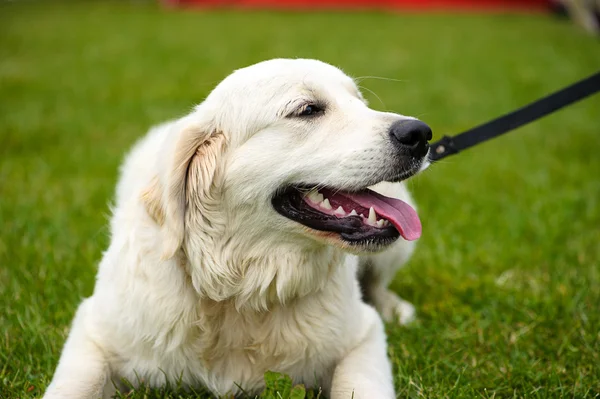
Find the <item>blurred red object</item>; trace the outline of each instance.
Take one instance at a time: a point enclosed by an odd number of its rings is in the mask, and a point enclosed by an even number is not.
[[[450,10],[454,9],[478,11],[483,10],[493,11],[514,10],[534,11],[539,10],[548,10],[550,6],[550,0],[311,0],[192,0],[164,0],[167,4],[181,6],[214,7],[259,8],[322,9],[367,9],[442,10]]]

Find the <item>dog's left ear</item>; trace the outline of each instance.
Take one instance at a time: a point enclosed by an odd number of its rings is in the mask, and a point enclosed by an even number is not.
[[[163,259],[172,258],[181,246],[184,240],[186,211],[189,206],[201,206],[206,201],[212,200],[215,179],[219,176],[221,156],[224,150],[226,142],[224,134],[217,131],[213,124],[199,121],[191,117],[186,117],[174,123],[166,139],[164,148],[158,151],[161,155],[158,166],[160,175],[153,181],[149,189],[144,192],[142,198],[145,203],[147,211],[162,228],[163,242]]]

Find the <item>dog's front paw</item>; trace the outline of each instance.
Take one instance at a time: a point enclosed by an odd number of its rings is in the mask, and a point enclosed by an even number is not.
[[[409,302],[404,300],[393,292],[386,289],[383,289],[373,296],[373,301],[376,308],[386,322],[397,322],[401,325],[406,325],[414,321],[416,317],[416,308]]]
[[[416,319],[416,310],[414,306],[409,302],[402,299],[398,297],[398,302],[394,309],[395,317],[401,325],[406,325],[412,322]]]

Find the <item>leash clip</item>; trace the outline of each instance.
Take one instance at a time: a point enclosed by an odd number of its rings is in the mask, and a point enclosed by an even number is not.
[[[431,145],[431,150],[429,156],[430,161],[436,161],[441,159],[447,156],[455,154],[459,152],[452,137],[448,136],[443,136],[440,140],[435,143]]]

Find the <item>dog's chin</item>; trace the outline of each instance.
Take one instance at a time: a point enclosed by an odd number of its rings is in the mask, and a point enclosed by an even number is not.
[[[421,225],[414,209],[404,202],[398,199],[386,197],[366,188],[349,190],[336,187],[324,187],[314,184],[289,185],[281,188],[272,198],[272,205],[279,214],[302,225],[305,233],[321,241],[354,253],[375,252],[383,250],[401,237],[407,240],[417,240],[421,233]],[[401,181],[418,172],[419,167],[399,175],[387,177],[385,181]]]
[[[304,227],[303,229],[304,233],[322,244],[333,246],[350,253],[358,255],[369,253],[376,253],[385,250],[399,238],[399,235],[395,238],[387,240],[383,239],[373,240],[374,239],[361,241],[355,240],[347,240],[337,233],[322,231]]]

